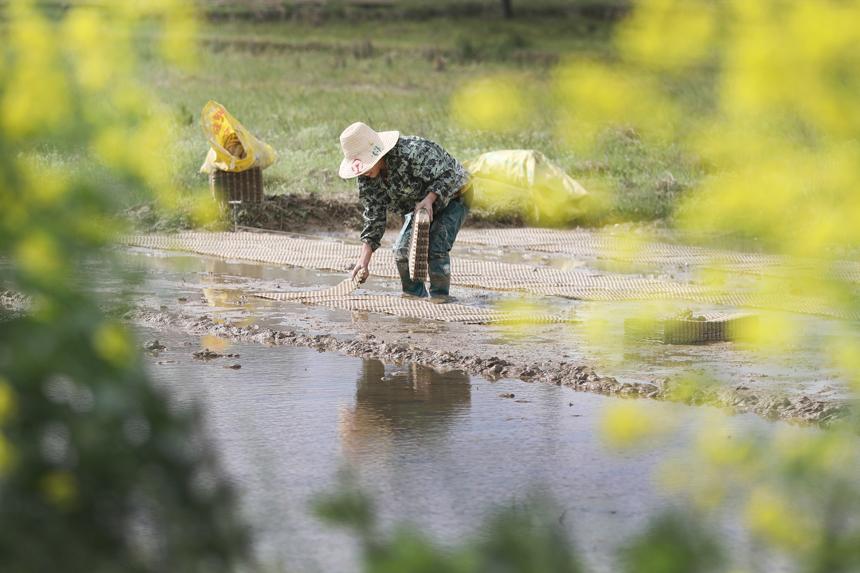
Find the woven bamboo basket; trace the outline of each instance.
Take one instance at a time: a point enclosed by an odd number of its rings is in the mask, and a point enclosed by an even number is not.
[[[624,321],[625,334],[628,338],[670,344],[702,344],[714,342],[723,342],[737,340],[744,330],[749,328],[751,324],[757,320],[756,316],[744,313],[727,314],[711,313],[702,316],[700,320],[693,320],[685,318],[669,318],[661,320],[635,319],[628,319]]]
[[[425,209],[420,209],[413,216],[413,223],[409,254],[409,262],[410,276],[413,281],[427,281],[428,272],[429,238],[430,223],[430,219],[429,215]]]
[[[264,196],[262,176],[262,170],[257,167],[237,173],[217,170],[210,174],[210,188],[214,197],[220,201],[240,201],[244,203],[263,203]]]

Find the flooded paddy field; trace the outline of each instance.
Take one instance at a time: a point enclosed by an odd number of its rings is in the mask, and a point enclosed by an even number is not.
[[[138,279],[128,294],[135,308],[128,314],[141,342],[164,348],[145,354],[151,377],[180,404],[202,408],[204,424],[228,478],[239,491],[242,515],[253,529],[254,551],[261,564],[278,570],[305,571],[356,570],[360,561],[360,544],[348,534],[322,523],[311,509],[314,501],[338,488],[341,472],[347,471],[374,501],[384,530],[410,523],[446,547],[480,533],[484,521],[502,508],[521,506],[536,498],[549,499],[552,512],[592,571],[617,571],[617,550],[646,527],[654,516],[683,502],[660,478],[665,467],[681,468],[694,480],[698,470],[689,452],[704,427],[719,427],[708,439],[728,444],[753,434],[767,439],[789,426],[765,417],[820,423],[851,403],[851,390],[822,356],[822,340],[839,332],[836,321],[808,316],[792,316],[808,333],[788,356],[767,356],[735,342],[687,346],[628,340],[624,335],[624,318],[635,310],[634,303],[546,299],[554,311],[572,313],[577,320],[541,325],[475,325],[408,318],[257,298],[254,293],[321,289],[343,281],[342,273],[137,248],[120,252],[124,266]],[[606,446],[604,423],[607,411],[627,396],[658,398],[637,401],[653,419],[671,420],[669,431],[635,449],[619,450]],[[680,404],[638,391],[696,374],[713,379],[726,393],[725,409]],[[758,559],[730,493],[715,523],[732,554]],[[520,295],[473,288],[457,288],[458,300],[479,308],[490,308]],[[362,292],[388,294],[400,287],[395,280],[375,277],[362,287]],[[598,346],[586,328],[597,321],[616,344]],[[108,295],[117,289],[107,281],[98,287]],[[768,562],[768,571],[791,570]],[[205,348],[215,352],[210,359],[200,359]],[[755,397],[752,402],[729,402],[738,397]],[[798,431],[815,434],[822,431],[809,426]]]
[[[605,447],[599,428],[606,406],[620,400],[561,387],[506,379],[492,381],[455,371],[443,373],[411,364],[394,365],[295,347],[269,347],[252,343],[236,343],[220,350],[237,356],[203,361],[191,357],[206,342],[195,336],[138,326],[141,340],[158,339],[166,348],[145,358],[152,376],[177,402],[202,407],[204,424],[230,481],[239,489],[243,514],[254,530],[255,552],[262,563],[293,571],[347,571],[357,568],[358,547],[352,538],[317,521],[310,507],[314,499],[337,488],[337,473],[344,468],[351,470],[361,488],[374,498],[384,528],[408,521],[442,544],[452,544],[476,533],[483,519],[498,509],[525,503],[536,494],[553,500],[552,510],[595,571],[612,571],[615,550],[659,511],[671,507],[674,495],[655,479],[664,463],[684,463],[693,431],[707,419],[724,416],[715,410],[645,400],[648,408],[677,421],[671,435],[635,451],[619,452]],[[769,433],[779,426],[752,415],[729,417],[725,441],[747,432]],[[736,539],[735,551],[747,550],[731,518],[723,524],[727,535]]]
[[[636,303],[576,301],[547,297],[545,305],[553,311],[571,313],[576,319],[562,324],[518,325],[471,325],[403,318],[363,312],[352,312],[292,302],[268,302],[252,295],[256,292],[318,289],[340,283],[344,274],[141,249],[130,251],[126,261],[143,279],[133,295],[142,310],[135,316],[143,322],[197,332],[207,330],[225,335],[231,326],[248,335],[264,331],[298,334],[289,344],[308,345],[390,361],[416,361],[443,369],[462,368],[474,374],[551,381],[557,372],[587,366],[590,370],[587,390],[615,394],[629,387],[646,396],[667,382],[693,376],[711,381],[723,395],[723,405],[768,416],[820,422],[830,419],[852,400],[852,393],[824,352],[828,340],[841,334],[839,321],[797,314],[790,317],[803,333],[789,353],[770,354],[733,342],[698,345],[670,345],[625,339],[624,319],[636,312]],[[461,302],[484,309],[519,298],[516,294],[458,287],[454,293]],[[400,286],[393,280],[373,278],[363,288],[364,293],[390,293]],[[592,333],[595,323],[602,328],[602,338],[596,341]]]

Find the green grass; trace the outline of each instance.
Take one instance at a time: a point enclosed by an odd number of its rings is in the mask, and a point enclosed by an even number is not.
[[[502,16],[500,0],[316,0],[312,2],[301,0],[244,0],[240,3],[233,0],[198,0],[198,6],[209,16],[215,18],[270,19],[285,19],[306,18],[312,21],[323,19],[330,20],[341,18],[356,19],[417,19],[430,17],[479,16],[483,18],[498,18]],[[576,13],[583,13],[596,17],[610,17],[630,7],[630,0],[513,0],[514,15],[519,18],[550,14],[562,15]],[[47,2],[58,0],[41,0]]]
[[[315,28],[292,22],[224,22],[207,25],[200,36],[225,42],[208,45],[195,71],[181,72],[152,65],[144,70],[144,76],[174,113],[179,146],[176,162],[182,192],[205,186],[205,178],[197,172],[208,148],[199,126],[199,111],[209,98],[224,104],[250,131],[276,148],[280,160],[265,173],[269,193],[353,193],[355,183],[341,181],[335,173],[341,157],[338,141],[340,130],[359,119],[380,130],[394,129],[436,140],[458,158],[466,159],[490,150],[510,148],[535,148],[555,160],[597,196],[600,207],[589,223],[668,217],[680,193],[699,176],[697,167],[673,147],[642,143],[626,129],[609,129],[588,155],[577,154],[559,140],[557,119],[565,104],[552,96],[552,57],[532,58],[534,54],[565,57],[612,58],[612,51],[606,27],[591,28],[578,19],[534,19],[519,21],[459,19],[352,23],[335,21]],[[474,78],[497,73],[506,73],[527,90],[532,112],[519,130],[495,133],[466,130],[450,116],[451,94]],[[228,42],[240,40],[257,44],[258,50],[239,49]],[[434,59],[440,52],[447,59],[444,71],[434,70]]]

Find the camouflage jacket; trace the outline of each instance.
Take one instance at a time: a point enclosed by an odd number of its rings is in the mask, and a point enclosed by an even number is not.
[[[364,227],[361,234],[361,240],[377,250],[386,227],[386,214],[389,209],[405,215],[414,210],[415,204],[423,200],[430,191],[438,196],[434,204],[434,214],[445,208],[450,200],[469,181],[469,174],[461,164],[436,143],[416,136],[401,136],[395,146],[385,156],[385,170],[376,178],[358,176],[359,198],[363,207]]]

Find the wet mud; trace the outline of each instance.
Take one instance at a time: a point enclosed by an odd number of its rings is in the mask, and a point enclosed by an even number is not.
[[[363,226],[362,209],[356,194],[284,194],[267,197],[260,204],[243,204],[236,210],[236,224],[261,230],[287,232],[339,232],[346,228],[359,229]],[[192,219],[184,213],[163,213],[151,204],[141,204],[127,209],[123,215],[138,230],[148,232],[187,230],[194,228]],[[523,220],[515,214],[490,212],[472,209],[465,226],[476,228],[522,226]],[[401,215],[389,214],[388,227],[392,229],[399,228],[402,223]],[[232,223],[232,214],[225,207],[222,227]]]
[[[754,413],[767,418],[826,427],[847,418],[852,408],[845,400],[825,400],[805,394],[786,394],[750,388],[742,385],[694,385],[680,379],[656,378],[642,382],[621,380],[598,373],[594,367],[563,360],[527,361],[521,357],[466,353],[456,349],[469,346],[466,339],[458,340],[457,335],[442,348],[414,342],[406,343],[387,341],[379,335],[369,332],[346,335],[323,334],[295,329],[268,328],[255,324],[245,325],[240,321],[214,317],[210,314],[194,315],[161,309],[138,308],[127,313],[126,319],[152,327],[176,329],[192,335],[210,335],[237,342],[253,342],[273,346],[294,346],[311,348],[320,352],[332,352],[399,365],[413,363],[444,371],[457,370],[492,380],[518,379],[528,383],[554,384],[578,391],[629,398],[645,398],[719,407],[734,413]]]
[[[26,295],[10,290],[0,291],[0,311],[13,315],[26,310],[30,304],[30,299]]]

